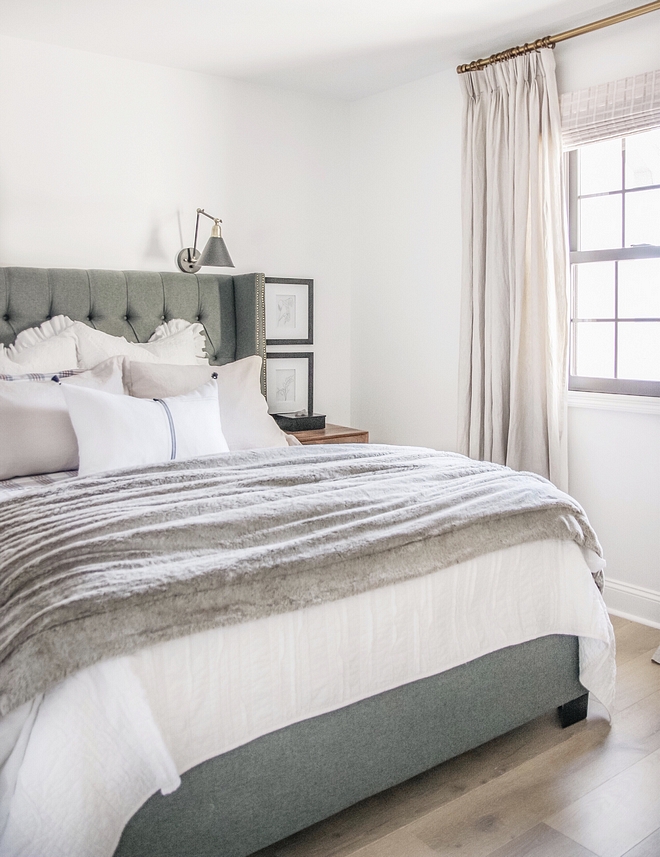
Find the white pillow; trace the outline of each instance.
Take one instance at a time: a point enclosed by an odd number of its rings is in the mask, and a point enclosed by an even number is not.
[[[228,448],[222,432],[216,383],[212,380],[191,393],[175,397],[140,399],[127,396],[115,396],[101,391],[69,386],[63,389],[78,442],[80,458],[79,476],[174,460],[181,460],[226,452]]]
[[[56,316],[37,327],[22,331],[7,351],[7,358],[18,362],[20,354],[49,343],[51,348],[60,340],[72,338],[77,348],[77,361],[70,366],[63,364],[42,369],[26,370],[40,372],[57,371],[78,366],[87,370],[112,356],[125,356],[134,361],[153,362],[183,365],[208,364],[208,358],[205,353],[205,338],[202,324],[190,323],[181,319],[174,319],[159,325],[148,343],[133,343],[122,337],[113,336],[91,327],[84,323],[61,315]]]
[[[77,469],[78,465],[78,445],[63,392],[63,386],[53,382],[50,374],[30,379],[0,380],[0,479]],[[123,358],[112,358],[91,370],[60,379],[63,385],[80,386],[99,390],[125,398],[122,377]]]
[[[175,335],[183,330],[190,329],[194,337],[196,353],[197,357],[202,358],[205,363],[208,363],[208,358],[205,351],[206,345],[206,338],[203,325],[197,322],[193,323],[188,322],[183,319],[172,319],[159,325],[149,339],[150,343]]]
[[[260,381],[262,360],[257,356],[252,356],[221,366],[182,366],[152,365],[131,362],[124,368],[128,394],[141,398],[148,398],[173,396],[188,392],[217,374],[218,396],[223,432],[230,450],[236,450],[269,447],[288,446],[286,437],[269,413],[266,400],[261,392]]]
[[[13,345],[9,346],[9,351],[17,353],[58,335],[70,328],[73,323],[71,319],[63,315],[59,315],[45,321],[41,325],[24,330],[18,334]]]
[[[90,368],[111,356],[125,356],[134,362],[163,363],[182,365],[208,364],[208,358],[198,357],[197,344],[198,340],[192,324],[173,334],[148,343],[142,344],[128,342],[124,337],[116,337],[90,327],[82,322],[73,322],[72,329],[77,341],[79,367]]]
[[[39,341],[28,347],[18,350],[13,346],[2,348],[0,355],[0,373],[12,375],[52,373],[77,368],[77,354],[75,338],[69,333],[50,339]]]

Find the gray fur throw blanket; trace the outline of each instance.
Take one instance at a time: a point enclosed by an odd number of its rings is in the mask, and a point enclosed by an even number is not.
[[[418,448],[371,445],[330,445],[248,451],[73,479],[18,493],[0,504],[0,713],[4,714],[74,672],[105,658],[126,654],[159,641],[340,598],[424,574],[511,545],[548,538],[569,539],[600,554],[600,546],[580,506],[541,477],[453,454]]]

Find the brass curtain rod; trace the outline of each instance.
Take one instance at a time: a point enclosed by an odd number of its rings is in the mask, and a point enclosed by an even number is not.
[[[553,36],[542,37],[533,42],[510,48],[506,50],[492,55],[486,58],[478,59],[468,64],[459,65],[456,73],[461,74],[466,72],[480,70],[494,63],[505,61],[517,56],[544,48],[553,48],[558,43],[571,38],[607,27],[660,9],[660,0],[655,1],[585,25],[571,29]]]

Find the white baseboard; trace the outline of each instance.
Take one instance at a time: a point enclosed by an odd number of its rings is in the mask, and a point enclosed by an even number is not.
[[[604,598],[609,611],[614,615],[660,629],[660,592],[626,583],[622,581],[606,578],[605,585]]]

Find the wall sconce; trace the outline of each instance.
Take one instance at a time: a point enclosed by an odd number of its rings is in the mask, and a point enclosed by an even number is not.
[[[220,219],[211,216],[202,209],[198,208],[197,213],[193,248],[183,248],[176,257],[177,264],[180,270],[185,273],[196,273],[202,266],[227,267],[234,267],[224,241],[221,236]],[[199,220],[200,214],[214,221],[209,239],[201,255],[196,247],[197,241]]]

